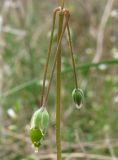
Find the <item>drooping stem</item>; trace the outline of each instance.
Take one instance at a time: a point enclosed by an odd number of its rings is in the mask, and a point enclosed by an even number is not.
[[[57,56],[57,68],[56,83],[56,137],[57,153],[57,160],[61,160],[61,141],[60,126],[60,116],[61,96],[60,97],[61,93],[61,43],[60,45]],[[63,17],[64,17],[63,13],[60,12],[59,15],[58,34],[58,43],[59,41],[61,36],[63,25]]]
[[[75,83],[76,88],[78,88],[77,77],[75,63],[74,56],[72,44],[71,36],[70,32],[69,23],[67,23],[67,30],[68,34],[69,44],[71,55],[72,60],[73,70],[74,75]]]
[[[42,107],[43,101],[43,100],[45,89],[46,75],[47,77],[48,66],[51,53],[52,44],[53,40],[53,37],[55,25],[56,11],[55,9],[53,16],[53,21],[51,35],[49,45],[48,51],[48,55],[45,67],[44,71],[44,75],[43,82],[42,91],[41,102],[40,103]]]
[[[54,72],[56,64],[58,54],[60,47],[63,36],[65,32],[65,30],[67,26],[68,19],[66,19],[64,24],[62,32],[59,40],[58,41],[58,42],[55,55],[54,59],[54,63],[52,69],[49,83],[47,90],[47,91],[43,105],[46,106],[48,98],[51,85],[53,76],[54,74]],[[68,16],[68,18],[69,18],[69,17]]]

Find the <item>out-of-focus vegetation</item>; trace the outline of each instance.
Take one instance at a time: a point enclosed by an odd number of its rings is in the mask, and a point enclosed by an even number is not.
[[[112,9],[108,13],[107,21],[103,29],[103,34],[102,53],[97,63],[93,63],[96,54],[96,50],[98,43],[99,26],[100,26],[104,11],[108,2],[107,0],[98,1],[96,0],[66,0],[66,7],[70,10],[71,14],[70,23],[78,75],[79,85],[85,92],[84,104],[81,110],[76,109],[71,96],[71,93],[74,87],[73,79],[73,75],[69,53],[68,44],[65,37],[63,41],[62,66],[62,112],[61,116],[62,138],[62,149],[66,160],[67,159],[85,159],[89,160],[93,159],[106,160],[113,160],[113,157],[118,157],[118,4],[117,0],[113,0]],[[44,67],[46,60],[52,22],[52,11],[57,5],[57,1],[53,0],[48,1],[34,0],[1,0],[0,3],[0,160],[27,160],[50,159],[55,159],[55,92],[55,79],[53,80],[47,108],[50,115],[50,123],[46,137],[42,145],[39,150],[39,153],[35,153],[29,138],[29,133],[28,133],[31,115],[38,108],[37,104],[40,97]],[[54,39],[53,48],[55,51],[55,41]],[[57,31],[55,30],[55,40]],[[53,56],[50,64],[53,62]],[[70,157],[66,157],[69,153]]]

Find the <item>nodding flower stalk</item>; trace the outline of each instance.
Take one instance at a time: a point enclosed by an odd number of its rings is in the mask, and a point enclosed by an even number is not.
[[[76,105],[79,107],[80,107],[83,102],[83,99],[84,95],[82,90],[78,88],[77,80],[77,76],[76,71],[74,57],[72,45],[71,34],[70,35],[69,22],[70,12],[66,9],[64,7],[64,0],[61,0],[61,6],[56,8],[54,11],[53,16],[53,23],[52,28],[50,41],[48,50],[48,54],[44,72],[41,100],[41,104],[39,105],[42,107],[35,112],[34,113],[31,119],[30,136],[31,140],[33,144],[36,148],[39,148],[43,140],[48,126],[49,120],[49,115],[46,108],[49,95],[50,89],[52,82],[52,81],[54,74],[55,69],[56,71],[56,136],[57,156],[57,160],[61,160],[62,159],[61,154],[61,133],[60,129],[61,123],[60,125],[61,113],[61,64],[62,44],[62,39],[64,35],[66,28],[67,30],[68,37],[72,63],[74,76],[75,82],[75,88],[72,93],[72,96]],[[52,67],[52,69],[48,86],[46,92],[45,89],[45,83],[47,76],[48,69],[50,57],[51,57],[51,52],[53,40],[53,36],[55,27],[56,17],[58,14],[58,34],[57,45],[54,57],[54,61]]]
[[[44,101],[43,101],[45,89],[45,83],[47,75],[49,62],[50,59],[52,46],[54,33],[55,26],[55,22],[56,16],[57,11],[59,11],[59,8],[56,8],[53,13],[53,17],[52,28],[50,40],[49,44],[48,53],[47,59],[44,72],[43,85],[42,90],[41,103],[41,107],[43,105]]]

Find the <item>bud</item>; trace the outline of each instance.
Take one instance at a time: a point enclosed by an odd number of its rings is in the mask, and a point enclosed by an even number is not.
[[[81,106],[83,102],[84,94],[82,90],[78,88],[79,89],[74,89],[72,92],[72,96],[76,105],[78,105],[78,107],[82,107]]]
[[[30,136],[31,139],[33,144],[34,144],[35,147],[39,147],[41,143],[40,143],[43,137],[44,137],[44,133],[48,126],[49,120],[49,115],[45,107],[42,106],[42,107],[35,112],[34,113],[31,120]]]

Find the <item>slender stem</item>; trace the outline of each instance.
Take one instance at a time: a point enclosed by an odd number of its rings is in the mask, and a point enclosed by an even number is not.
[[[52,45],[54,32],[55,24],[56,12],[54,12],[53,17],[53,22],[51,34],[49,45],[48,51],[48,55],[46,65],[44,70],[44,74],[43,83],[42,90],[41,103],[41,107],[43,103],[43,99],[45,90],[45,85],[46,79],[48,68],[49,60],[50,58]]]
[[[61,43],[65,30],[67,26],[68,19],[66,19],[63,29],[62,33],[61,34],[60,38],[58,42],[55,55],[54,62],[52,69],[52,70],[49,83],[47,90],[47,92],[43,105],[46,106],[47,102],[50,89],[51,85],[54,72],[54,71],[56,64],[58,54]]]
[[[61,160],[62,159],[61,156],[61,141],[60,126],[60,107],[61,103],[60,105],[61,101],[61,43],[60,45],[57,56],[57,70],[56,83],[57,81],[56,88],[56,93],[57,91],[56,96],[56,137],[57,153],[57,160]],[[61,36],[63,25],[63,15],[61,12],[59,15],[59,21],[58,36],[58,43]]]
[[[62,9],[64,8],[64,0],[58,0],[58,2]]]
[[[75,84],[76,88],[78,88],[77,77],[75,63],[74,56],[72,44],[71,36],[69,27],[69,23],[67,23],[67,29],[69,41],[69,45],[71,53],[72,63],[73,67],[73,71],[75,80]]]
[[[63,10],[64,7],[64,0],[61,0],[61,6]]]

